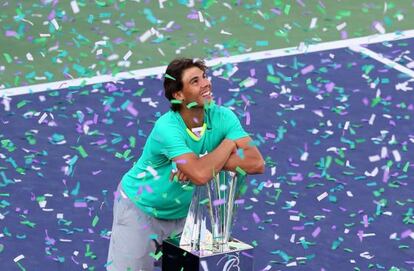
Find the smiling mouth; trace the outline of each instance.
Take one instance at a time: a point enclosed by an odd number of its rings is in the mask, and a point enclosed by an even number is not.
[[[200,95],[205,98],[206,97],[211,97],[212,93],[211,91],[208,91],[204,92]]]

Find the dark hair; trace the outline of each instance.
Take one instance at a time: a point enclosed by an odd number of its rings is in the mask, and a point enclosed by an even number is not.
[[[171,61],[166,70],[164,78],[164,93],[166,98],[170,101],[174,99],[173,94],[183,89],[183,85],[182,78],[183,71],[189,68],[193,67],[197,67],[205,72],[208,69],[204,61],[199,59],[183,58],[178,58]],[[180,104],[172,103],[170,108],[174,111],[178,111],[180,107]]]

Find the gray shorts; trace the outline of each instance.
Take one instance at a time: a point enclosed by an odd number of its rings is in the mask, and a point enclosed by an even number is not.
[[[181,233],[185,222],[185,218],[174,220],[163,220],[152,217],[146,214],[137,207],[131,200],[127,198],[118,185],[118,190],[117,197],[114,201],[113,214],[113,223],[108,254],[107,267],[107,271],[152,271],[154,268],[154,263],[156,255],[157,244],[162,244],[162,240],[166,239],[171,234]]]

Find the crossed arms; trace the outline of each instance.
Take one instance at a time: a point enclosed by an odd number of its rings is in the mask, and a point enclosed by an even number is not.
[[[170,178],[172,180],[176,174],[178,179],[182,181],[192,180],[190,181],[199,186],[205,184],[213,178],[214,174],[221,170],[236,171],[236,168],[239,167],[249,174],[258,174],[264,172],[264,161],[262,156],[257,148],[251,144],[252,140],[249,136],[236,140],[224,139],[216,149],[210,153],[202,157],[198,157],[193,153],[187,153],[174,158],[173,161],[176,162],[178,170],[176,172],[172,172]]]

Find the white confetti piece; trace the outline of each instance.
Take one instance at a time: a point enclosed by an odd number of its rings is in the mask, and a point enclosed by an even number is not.
[[[349,121],[346,121],[344,126],[344,130],[348,130],[350,123]]]
[[[401,156],[399,152],[397,151],[399,150],[393,150],[392,152],[394,159],[396,162],[400,162],[401,160]]]
[[[328,195],[328,193],[326,192],[324,192],[318,196],[317,199],[319,201],[320,201],[327,197]]]
[[[47,115],[47,114],[45,111],[38,121],[39,125],[40,124],[46,119]]]
[[[276,173],[276,167],[271,167],[271,176],[274,176]]]
[[[292,215],[290,215],[289,220],[294,221],[300,221],[300,216]]]
[[[382,24],[378,22],[375,22],[374,25],[374,27],[379,33],[384,34],[386,33],[386,31]]]
[[[166,2],[166,0],[159,0],[159,5],[160,9],[163,9],[164,8],[164,4],[163,6],[164,2]]]
[[[157,172],[153,167],[149,166],[147,166],[146,170],[148,170],[152,176],[156,179],[160,178],[159,177]]]
[[[387,157],[388,155],[388,151],[386,147],[384,145],[381,149],[381,158],[383,159]]]
[[[56,20],[57,19],[52,19],[51,22],[53,26],[54,26],[56,30],[59,30],[59,26]]]
[[[375,167],[374,170],[370,171],[372,172],[366,171],[364,172],[365,176],[375,177],[378,173],[379,171],[378,167]]]
[[[78,7],[77,1],[71,1],[70,3],[73,13],[76,14],[80,12],[79,5]]]
[[[220,34],[227,35],[231,35],[233,34],[229,32],[222,29],[220,32]]]
[[[148,30],[142,34],[139,38],[140,42],[143,43],[147,40],[153,35],[151,31],[152,30]]]
[[[380,160],[382,158],[378,155],[372,155],[374,156],[369,156],[369,161],[371,162],[375,162]]]
[[[347,24],[345,23],[347,22],[344,22],[336,26],[336,28],[339,32],[340,31],[345,28]]]
[[[316,114],[316,115],[320,117],[324,117],[323,111],[321,110],[313,110],[312,112]]]
[[[297,266],[297,262],[295,261],[293,262],[291,262],[285,265],[288,267],[290,267]]]
[[[26,56],[26,57],[28,60],[29,61],[33,61],[34,60],[32,54],[31,53],[27,53]]]
[[[4,105],[5,111],[10,111],[10,102],[12,99],[10,97],[4,96],[2,100],[2,104]]]
[[[309,28],[312,29],[316,27],[317,22],[318,18],[314,17],[315,18],[312,18]]]
[[[376,115],[374,114],[373,113],[370,117],[369,122],[368,120],[369,125],[373,125],[373,124],[375,120]]]
[[[368,259],[371,259],[375,257],[376,256],[370,255],[371,254],[367,251],[360,253],[360,257]]]
[[[204,22],[204,18],[202,12],[200,11],[198,11],[198,17],[200,22]]]
[[[295,243],[295,234],[292,234],[290,238],[290,242],[293,243]]]
[[[300,158],[301,161],[307,161],[308,157],[309,157],[309,153],[307,152],[303,152]]]
[[[17,263],[19,261],[25,258],[23,254],[20,255],[16,257],[15,257],[13,261]]]
[[[46,200],[42,201],[39,201],[38,203],[40,207],[40,208],[44,208],[46,206],[47,202]]]
[[[124,61],[128,60],[129,58],[132,54],[133,53],[129,50],[123,57]]]
[[[389,237],[389,239],[393,240],[397,239],[397,233],[393,232],[395,233],[392,233]]]

